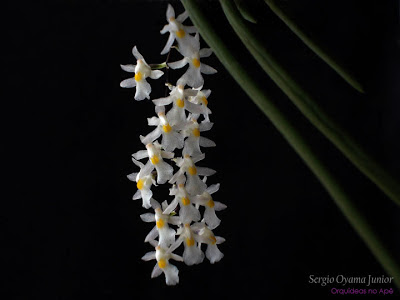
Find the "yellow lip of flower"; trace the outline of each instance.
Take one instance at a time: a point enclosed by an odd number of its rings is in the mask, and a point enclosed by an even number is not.
[[[159,219],[156,223],[157,228],[159,228],[159,229],[164,227],[164,221],[161,219]]]
[[[159,158],[157,155],[155,155],[150,158],[152,164],[154,165],[158,164],[160,159]]]
[[[208,101],[206,97],[204,95],[202,98],[202,101],[206,107],[208,105]]]
[[[183,198],[181,200],[183,205],[186,206],[190,204],[190,202],[189,198],[185,197],[181,197]]]
[[[169,133],[172,129],[172,128],[168,123],[164,125],[163,124],[162,128],[165,133]]]
[[[200,60],[196,58],[193,58],[192,60],[192,64],[197,68],[201,67],[200,66]]]
[[[176,34],[178,38],[183,38],[184,37],[186,33],[185,32],[183,29],[178,29],[180,30],[176,31]]]
[[[140,191],[143,187],[144,185],[144,179],[139,179],[137,183],[137,187]]]
[[[184,102],[180,97],[178,100],[177,98],[176,104],[178,107],[183,108],[184,106]]]
[[[164,269],[165,268],[167,264],[165,259],[160,259],[158,262],[158,266],[162,269]]]
[[[200,132],[198,128],[195,128],[195,130],[194,128],[192,132],[195,137],[199,137],[200,136]]]
[[[136,73],[135,76],[135,81],[139,82],[140,80],[141,82],[143,75],[142,77],[142,73],[140,71]]]
[[[213,208],[215,204],[214,205],[214,201],[211,199],[207,202],[207,206],[211,208]]]
[[[191,176],[192,174],[192,176],[197,174],[197,170],[195,166],[192,166],[188,168],[188,172]]]
[[[193,246],[194,246],[195,242],[196,241],[192,238],[187,238],[186,241],[186,245],[190,247]]]
[[[216,244],[217,241],[216,240],[215,236],[210,236],[210,238],[212,245]]]

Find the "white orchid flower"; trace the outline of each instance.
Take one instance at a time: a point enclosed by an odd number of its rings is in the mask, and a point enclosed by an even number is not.
[[[131,88],[136,87],[136,91],[134,99],[139,101],[146,99],[144,98],[150,99],[151,88],[150,84],[146,80],[146,78],[157,79],[161,77],[164,73],[160,70],[152,70],[150,66],[146,62],[142,55],[138,51],[136,45],[132,51],[133,54],[137,60],[137,64],[135,65],[130,64],[126,65],[121,65],[121,67],[124,71],[136,73],[134,77],[123,80],[120,84],[121,87],[126,88]]]
[[[181,24],[188,18],[188,13],[185,11],[177,17],[175,19],[175,12],[172,6],[169,3],[166,14],[167,23],[160,32],[162,34],[169,32],[170,34],[166,44],[161,53],[163,55],[169,52],[175,40],[177,40],[179,49],[181,53],[184,53],[195,50],[197,49],[198,52],[200,46],[199,41],[189,34],[192,33],[196,33],[197,29],[193,26],[186,26]]]

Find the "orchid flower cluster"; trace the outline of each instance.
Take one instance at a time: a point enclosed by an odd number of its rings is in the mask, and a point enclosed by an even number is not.
[[[177,17],[172,6],[168,5],[166,16],[168,24],[161,30],[161,34],[169,33],[169,38],[161,54],[167,54],[174,47],[184,57],[179,61],[161,64],[168,68],[178,69],[188,65],[186,72],[179,78],[175,86],[169,83],[166,84],[170,91],[169,96],[153,100],[156,116],[147,119],[148,125],[156,128],[140,139],[146,149],[138,151],[132,155],[132,161],[140,170],[127,176],[130,180],[136,182],[137,190],[132,199],[142,199],[142,206],[147,209],[152,209],[154,213],[145,213],[140,216],[144,222],[156,223],[144,239],[155,249],[141,257],[146,261],[155,259],[157,262],[150,277],[155,278],[164,272],[167,286],[179,283],[178,268],[169,262],[170,260],[181,261],[188,265],[200,264],[206,258],[212,263],[218,262],[223,256],[217,245],[224,242],[224,238],[214,235],[213,231],[221,222],[215,212],[227,208],[224,204],[213,200],[212,195],[219,190],[219,184],[207,185],[207,178],[216,172],[212,169],[196,165],[206,157],[201,148],[216,146],[213,141],[203,136],[202,133],[211,129],[213,125],[209,117],[211,111],[208,107],[208,101],[211,91],[203,89],[204,81],[202,74],[215,74],[217,70],[201,62],[202,58],[210,56],[213,52],[208,48],[200,49],[199,34],[194,26],[186,26],[182,24],[188,17],[188,13],[184,12]],[[136,65],[120,65],[123,70],[134,73],[134,77],[122,81],[120,85],[125,88],[136,87],[135,100],[150,99],[151,87],[146,78],[157,79],[163,75],[162,71],[154,68],[148,64],[135,46],[132,52],[137,61]],[[174,197],[170,202],[166,200],[161,203],[153,198],[152,186],[170,183],[169,195]],[[182,256],[173,253],[183,244],[184,248]],[[181,149],[180,158],[174,151]],[[202,244],[207,244],[204,255]],[[146,159],[146,164],[140,161]],[[177,167],[175,172],[173,163]],[[177,45],[173,46],[176,40]]]

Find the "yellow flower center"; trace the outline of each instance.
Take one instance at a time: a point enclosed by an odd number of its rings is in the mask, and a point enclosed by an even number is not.
[[[208,101],[206,97],[204,96],[203,95],[202,100],[205,106],[209,105],[208,104]]]
[[[139,179],[139,181],[137,183],[137,187],[140,191],[143,187],[144,185],[144,180],[143,179]]]
[[[200,132],[198,128],[194,128],[196,129],[193,129],[193,134],[195,137],[199,137],[200,136]]]
[[[215,236],[211,236],[210,239],[213,245],[216,244],[217,241],[216,240]]]
[[[154,165],[158,164],[160,159],[159,158],[157,155],[155,155],[150,158],[152,164]]]
[[[184,101],[180,98],[176,101],[176,105],[181,108],[185,107],[184,106]]]
[[[179,29],[181,30],[176,31],[176,34],[178,38],[183,38],[185,35],[185,31],[183,29]]]
[[[196,241],[192,238],[189,239],[188,237],[186,240],[186,245],[190,247],[193,246],[194,246],[195,242]]]
[[[135,75],[135,80],[138,82],[142,80],[142,73],[141,72],[137,72]]]
[[[165,268],[167,264],[165,259],[160,259],[158,262],[158,266],[162,269],[164,269]]]
[[[172,129],[170,125],[168,123],[164,125],[163,124],[162,128],[165,133],[169,133]]]
[[[157,228],[159,228],[159,229],[163,227],[164,227],[164,221],[161,219],[159,219],[156,223]]]
[[[183,205],[186,206],[190,204],[190,202],[189,198],[185,197],[184,196],[181,200]]]
[[[200,63],[199,59],[195,58],[191,60],[193,61],[192,62],[195,67],[198,68],[200,67]]]
[[[194,175],[198,174],[197,173],[197,170],[195,166],[190,167],[188,169],[188,173],[193,176]]]
[[[214,201],[211,199],[207,202],[207,206],[211,208],[213,208],[215,204],[214,205]]]

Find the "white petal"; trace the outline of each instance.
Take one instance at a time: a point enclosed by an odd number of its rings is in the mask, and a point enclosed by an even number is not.
[[[164,273],[166,278],[166,284],[169,285],[176,285],[178,282],[179,284],[179,275],[178,277],[179,271],[177,267],[173,265],[168,263],[168,264],[163,270]]]
[[[185,142],[183,150],[183,155],[197,156],[202,154],[199,144],[199,138],[194,137],[190,137],[186,139]]]
[[[134,46],[133,50],[132,48],[132,53],[137,60],[142,59],[143,59],[143,57],[139,52],[136,46]]]
[[[206,176],[210,176],[216,173],[216,171],[210,168],[204,167],[197,167],[197,174],[200,175]]]
[[[200,220],[201,216],[199,210],[195,208],[192,204],[188,204],[190,205],[181,205],[180,208],[179,215],[182,223],[185,224],[190,223],[193,221],[197,222],[198,221]]]
[[[168,4],[167,10],[166,12],[166,16],[168,22],[170,18],[175,18],[175,13],[174,9],[171,4]]]
[[[214,184],[209,186],[206,190],[209,194],[212,194],[218,191],[220,187],[220,186],[219,182],[218,184]]]
[[[183,148],[184,144],[184,138],[181,134],[177,132],[172,131],[168,133],[163,133],[162,139],[162,143],[161,143],[163,147],[166,151],[173,151],[177,148],[179,149]]]
[[[209,229],[213,230],[214,229],[219,225],[221,221],[216,215],[215,210],[206,206],[204,214],[204,219],[209,228]]]
[[[185,26],[185,31],[188,33],[197,33],[197,28],[194,26]]]
[[[175,154],[174,152],[162,151],[161,153],[161,157],[164,158],[171,159],[173,158]]]
[[[178,69],[184,67],[188,62],[186,58],[182,58],[184,59],[175,62],[169,63],[168,62],[168,66],[172,68],[173,69]]]
[[[148,188],[143,187],[141,191],[141,195],[143,200],[142,206],[147,209],[151,207],[150,199],[151,199],[153,195],[152,191]]]
[[[210,122],[209,122],[204,121],[199,124],[199,129],[201,132],[210,130],[213,126],[214,123]]]
[[[136,66],[137,65],[130,64],[126,65],[120,65],[121,69],[127,72],[133,72],[134,74]]]
[[[141,199],[142,198],[140,190],[137,190],[135,194],[134,194],[132,199],[134,200]]]
[[[163,212],[163,214],[169,215],[177,206],[178,204],[178,200],[175,198],[170,204]]]
[[[206,253],[206,257],[209,259],[211,264],[212,264],[219,261],[223,258],[224,254],[220,251],[216,245],[210,245],[210,243],[207,247]]]
[[[209,57],[213,52],[211,48],[204,48],[200,50],[199,53],[200,58],[207,57]]]
[[[160,120],[159,118],[154,116],[155,117],[149,118],[147,118],[148,124],[150,126],[158,126],[160,124]]]
[[[160,235],[159,241],[159,245],[162,247],[166,248],[173,244],[175,241],[175,233],[176,233],[174,229],[168,227],[168,225],[164,225],[164,228],[160,229],[159,230],[159,237]]]
[[[189,14],[187,11],[185,11],[179,15],[176,19],[178,22],[182,23],[188,18]]]
[[[140,163],[136,161],[147,157],[148,157],[148,153],[147,150],[140,150],[136,152],[137,153],[132,154],[133,159],[137,160],[135,161],[137,162],[133,161],[133,162],[140,167],[142,167],[136,163]],[[143,163],[142,165],[144,166]]]
[[[172,177],[173,173],[173,167],[161,160],[155,165],[155,167],[157,171],[157,183],[159,184],[163,184],[169,180]]]
[[[155,256],[156,252],[154,251],[150,251],[152,252],[147,252],[142,258],[142,260],[147,261],[155,259],[157,257]]]
[[[151,101],[157,106],[162,106],[170,104],[172,101],[172,97],[168,96],[170,97],[161,98],[153,100]]]
[[[140,138],[141,142],[145,145],[151,143],[159,137],[160,137],[162,133],[159,127],[158,127],[144,137],[142,135]]]
[[[153,79],[157,79],[161,77],[164,73],[163,71],[159,70],[152,70],[150,74],[150,78]]]
[[[131,181],[132,181],[136,182],[136,178],[138,174],[139,173],[132,173],[128,175],[127,174],[127,178]]]
[[[200,68],[197,68],[190,64],[189,67],[185,73],[182,77],[182,80],[186,82],[186,84],[194,88],[198,88],[202,86],[204,82],[204,80],[200,72],[202,64],[201,64]]]
[[[140,80],[142,81],[137,82],[137,84],[135,96],[135,100],[136,100],[140,101],[145,99],[145,98],[149,99],[150,98],[151,88],[150,84],[144,79]]]
[[[145,238],[145,242],[148,242],[154,240],[159,234],[159,233],[156,226],[154,226],[150,232],[149,232]]]
[[[155,222],[155,215],[152,213],[143,213],[145,214],[141,214],[140,217],[143,220],[141,221],[148,222]]]
[[[151,278],[155,278],[161,275],[162,274],[162,270],[159,268],[158,263],[154,266],[152,273],[151,274]]]
[[[120,87],[125,88],[132,88],[136,86],[136,82],[134,78],[130,78],[126,79],[122,81],[121,80]]]
[[[213,74],[217,73],[217,70],[216,70],[210,66],[203,63],[202,62],[200,67],[201,73],[208,74]]]
[[[199,195],[203,193],[206,189],[206,184],[202,181],[200,180],[199,176],[195,175],[188,175],[187,177],[186,190],[192,195]]]
[[[166,43],[166,44],[160,54],[163,55],[169,52],[175,40],[175,38],[174,34],[170,33],[170,34]],[[166,32],[167,30],[164,31],[164,28],[161,32],[162,34]],[[168,30],[169,32],[169,28],[168,26]]]
[[[214,147],[216,146],[215,142],[207,138],[200,136],[199,141],[200,146],[203,147]]]
[[[205,154],[200,154],[202,155],[195,156],[191,158],[191,159],[194,164],[204,159],[205,158]]]
[[[200,105],[198,105],[188,101],[186,101],[185,105],[185,109],[192,113],[197,114],[203,114],[204,108]]]
[[[202,262],[204,258],[204,254],[196,245],[190,246],[185,245],[185,248],[183,254],[183,260],[185,263],[185,264],[190,266],[191,265],[198,264]]]
[[[214,210],[216,211],[220,211],[227,208],[228,207],[224,204],[220,202],[216,201],[214,201]]]
[[[161,34],[165,34],[166,32],[170,32],[172,30],[170,25],[168,24],[164,26],[160,32]],[[163,54],[162,52],[161,54]]]

